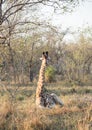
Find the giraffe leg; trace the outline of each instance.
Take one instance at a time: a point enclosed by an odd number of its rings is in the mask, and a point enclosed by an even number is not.
[[[58,104],[61,106],[65,105],[64,104],[62,101],[56,94],[52,93],[51,96],[53,96],[53,99],[57,105]]]

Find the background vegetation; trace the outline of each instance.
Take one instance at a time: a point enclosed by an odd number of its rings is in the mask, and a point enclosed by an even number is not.
[[[47,50],[49,51],[49,55],[51,58],[50,65],[52,65],[56,72],[56,81],[64,81],[70,83],[70,85],[76,84],[81,85],[91,85],[92,75],[92,31],[90,27],[83,29],[82,31],[80,30],[72,34],[72,32],[67,29],[63,31],[57,27],[53,26],[49,21],[44,20],[42,15],[40,15],[41,11],[41,8],[48,7],[53,9],[53,13],[56,13],[58,11],[62,11],[59,13],[72,11],[76,6],[80,4],[79,1],[75,0],[70,1],[72,0],[64,1],[66,2],[55,0],[57,1],[43,0],[39,1],[39,0],[35,1],[27,0],[20,1],[22,0],[15,1],[8,0],[1,0],[0,3],[0,58],[0,77],[1,81],[15,82],[22,83],[29,83],[35,80],[38,76],[40,65],[41,63],[39,59],[40,58],[43,51]],[[67,34],[70,34],[75,37],[75,42],[65,42],[64,39]],[[77,34],[77,36],[74,35]]]
[[[57,82],[60,81],[69,83],[71,85],[92,85],[92,46],[91,39],[88,37],[86,37],[82,34],[79,35],[81,36],[77,39],[76,43],[62,43],[62,39],[60,42],[60,35],[57,39],[57,34],[49,33],[48,31],[48,35],[52,35],[49,39],[47,35],[43,38],[45,39],[42,44],[40,40],[38,45],[38,43],[34,43],[34,35],[30,40],[30,37],[25,38],[18,38],[13,41],[12,42],[11,47],[12,47],[11,51],[12,53],[10,54],[8,47],[4,45],[1,45],[0,50],[1,48],[0,55],[1,56],[0,63],[0,74],[1,72],[0,78],[2,81],[6,81],[10,82],[15,81],[21,83],[21,84],[24,83],[26,84],[31,82],[32,81],[36,80],[37,77],[39,72],[41,61],[39,60],[41,56],[43,50],[47,50],[49,51],[49,55],[51,59],[49,62],[50,66],[51,64],[54,70],[55,68],[56,79],[55,79]],[[53,74],[50,73],[50,67],[48,71],[46,71],[46,75],[48,72],[50,77],[51,75],[53,80],[54,73],[52,72]],[[42,39],[43,35],[39,35],[36,40]],[[50,39],[50,43],[49,41]]]

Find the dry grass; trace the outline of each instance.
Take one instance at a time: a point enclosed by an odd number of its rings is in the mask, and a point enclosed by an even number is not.
[[[62,87],[59,82],[59,84],[54,84],[56,83],[47,86],[50,92],[51,91],[55,92],[63,101],[65,105],[62,107],[56,106],[55,108],[51,109],[37,109],[35,105],[35,87],[21,87],[17,92],[14,100],[10,100],[9,94],[8,94],[0,88],[0,130],[92,130],[92,87],[77,87],[73,88],[69,87]]]

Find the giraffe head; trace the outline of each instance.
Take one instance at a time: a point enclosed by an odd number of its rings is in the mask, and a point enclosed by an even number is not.
[[[48,51],[44,52],[43,51],[42,57],[39,59],[43,61],[43,59],[46,63],[47,65],[48,63],[49,58],[48,55]]]

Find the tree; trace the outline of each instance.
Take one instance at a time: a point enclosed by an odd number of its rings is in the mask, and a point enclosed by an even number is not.
[[[27,32],[30,33],[31,36],[34,31],[35,31],[39,33],[37,29],[37,27],[39,28],[45,28],[45,24],[35,21],[32,17],[33,12],[34,14],[34,10],[38,9],[40,12],[40,7],[45,6],[49,6],[54,8],[54,11],[58,10],[62,10],[66,11],[66,9],[70,9],[70,7],[73,8],[75,4],[76,5],[78,4],[78,0],[70,0],[66,1],[60,0],[62,1],[57,0],[53,1],[49,0],[16,0],[0,0],[0,44],[1,44],[8,48],[9,52],[8,55],[9,59],[9,63],[13,71],[13,73],[15,81],[16,83],[16,73],[14,57],[15,53],[13,47],[12,49],[13,40],[17,38],[15,37],[21,37],[23,35],[27,36],[26,35]],[[26,19],[25,15],[28,10],[32,11],[31,12],[30,19]],[[31,64],[33,57],[34,56],[31,56],[30,61],[30,70],[31,68]],[[31,31],[28,27],[31,26]],[[41,29],[42,32],[42,34],[44,29]],[[31,51],[33,52],[33,48]],[[26,27],[28,29],[25,29]],[[36,28],[36,30],[33,29]],[[30,43],[33,44],[35,43]]]
[[[46,82],[51,82],[55,81],[55,68],[54,70],[53,66],[48,66],[50,67],[47,67],[45,74],[45,78]]]

